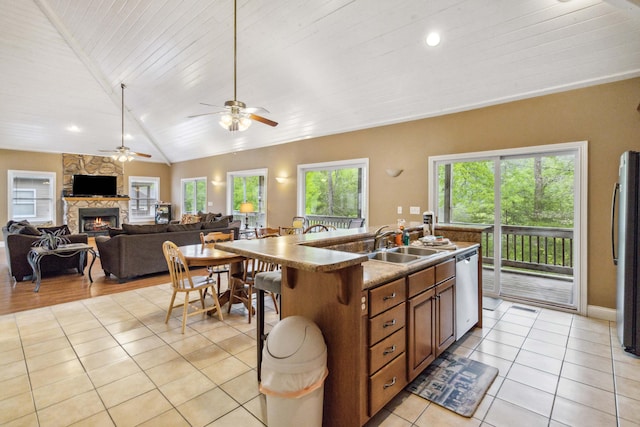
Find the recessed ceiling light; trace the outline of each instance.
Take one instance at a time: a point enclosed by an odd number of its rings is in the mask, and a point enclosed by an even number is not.
[[[427,35],[426,40],[427,45],[431,47],[435,47],[435,46],[439,45],[440,41],[441,41],[440,36],[437,32],[432,32]]]
[[[81,130],[78,126],[74,125],[70,125],[65,129],[71,132],[81,132]]]

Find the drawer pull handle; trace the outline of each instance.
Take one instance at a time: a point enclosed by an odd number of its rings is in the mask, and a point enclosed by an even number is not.
[[[393,319],[393,320],[386,322],[383,324],[383,328],[385,328],[396,325],[396,319]]]
[[[391,382],[389,383],[385,383],[383,387],[385,389],[391,387],[396,384],[397,378],[394,376]]]
[[[388,300],[393,299],[396,297],[396,293],[394,292],[390,295],[384,296],[383,299],[384,301]]]
[[[383,351],[383,355],[387,355],[395,352],[396,348],[396,345],[392,345],[392,346],[387,348]]]

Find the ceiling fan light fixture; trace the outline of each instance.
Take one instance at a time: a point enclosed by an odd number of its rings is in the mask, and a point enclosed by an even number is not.
[[[228,113],[222,115],[219,123],[221,127],[227,130],[232,132],[239,131],[244,131],[248,129],[251,125],[251,121],[248,117],[238,114]]]

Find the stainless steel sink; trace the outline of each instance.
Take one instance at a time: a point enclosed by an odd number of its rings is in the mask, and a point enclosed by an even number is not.
[[[375,252],[368,255],[370,259],[375,260],[383,261],[393,263],[410,263],[421,259],[419,256],[407,254],[400,253],[394,252],[382,251],[380,252]]]
[[[441,253],[441,251],[429,248],[418,247],[412,246],[404,246],[388,249],[390,251],[401,254],[408,254],[422,256],[428,256],[435,255]]]

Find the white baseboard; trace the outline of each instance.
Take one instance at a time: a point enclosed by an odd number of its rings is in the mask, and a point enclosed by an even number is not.
[[[616,321],[617,310],[609,308],[597,306],[587,305],[587,316],[593,318],[610,321]]]

